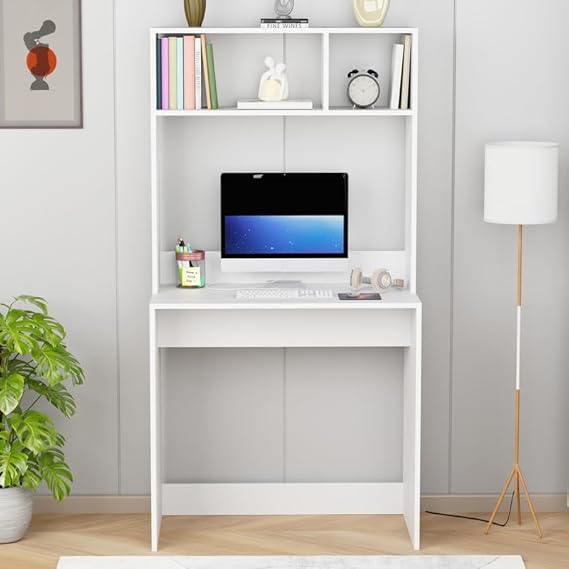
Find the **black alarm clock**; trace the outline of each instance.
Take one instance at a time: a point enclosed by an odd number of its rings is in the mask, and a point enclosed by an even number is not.
[[[358,108],[370,108],[376,103],[380,95],[380,87],[378,79],[378,73],[371,69],[364,71],[354,69],[348,73],[348,79],[347,94],[349,99],[354,106]]]

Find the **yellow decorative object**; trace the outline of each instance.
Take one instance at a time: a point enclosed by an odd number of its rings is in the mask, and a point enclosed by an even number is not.
[[[378,27],[382,26],[389,8],[390,0],[353,0],[353,9],[355,17],[359,25],[363,27]]]

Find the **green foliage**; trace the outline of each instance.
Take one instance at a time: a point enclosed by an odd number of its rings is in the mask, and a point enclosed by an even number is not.
[[[51,417],[33,408],[39,400],[44,399],[67,418],[73,417],[76,409],[75,400],[64,383],[69,381],[73,386],[84,383],[84,375],[78,360],[66,349],[65,340],[66,334],[62,325],[49,315],[46,301],[41,297],[22,295],[15,298],[11,304],[0,303],[0,488],[23,486],[35,490],[43,479],[55,499],[59,501],[69,495],[73,478],[64,456],[65,437],[58,433]],[[27,395],[32,397],[26,406],[23,401]]]
[[[23,394],[25,381],[23,376],[14,372],[6,377],[0,377],[0,412],[6,415],[12,412],[18,406]]]

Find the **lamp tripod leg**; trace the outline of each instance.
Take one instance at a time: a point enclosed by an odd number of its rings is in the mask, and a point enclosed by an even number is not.
[[[516,475],[514,484],[514,494],[516,498],[517,506],[517,515],[518,523],[520,526],[522,522],[521,507],[520,484],[520,477],[519,472]]]
[[[533,518],[534,523],[538,532],[539,537],[542,538],[542,531],[536,514],[532,503],[528,489],[526,483],[519,466],[517,466],[518,478],[521,480],[523,487],[528,503],[531,514]]]
[[[515,397],[515,439],[514,462],[514,467],[516,471],[514,483],[514,495],[516,499],[517,507],[517,514],[518,524],[522,524],[521,506],[520,483],[519,457],[520,437],[520,390],[516,388]]]
[[[493,523],[495,517],[503,501],[507,491],[509,487],[513,477],[516,472],[516,468],[515,464],[509,475],[501,493],[496,503],[495,507],[487,525],[485,530],[485,534],[489,534],[488,533]]]

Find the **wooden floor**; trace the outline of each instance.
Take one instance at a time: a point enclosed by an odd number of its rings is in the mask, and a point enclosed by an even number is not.
[[[279,555],[352,554],[356,555],[413,554],[402,518],[397,516],[263,516],[259,517],[170,517],[163,520],[160,554],[193,555]],[[40,515],[35,517],[28,535],[20,543],[0,545],[0,569],[54,569],[59,555],[149,555],[149,515]],[[569,514],[541,514],[544,539],[538,540],[530,518],[526,514],[522,526],[513,521],[505,528],[494,527],[488,537],[483,534],[484,523],[443,517],[427,514],[422,515],[422,554],[522,554],[528,569],[557,569],[569,567]]]

